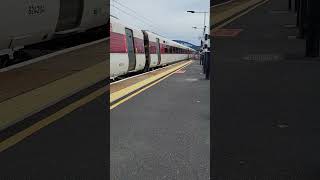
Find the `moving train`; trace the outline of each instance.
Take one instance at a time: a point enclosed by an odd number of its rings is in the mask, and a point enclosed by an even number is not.
[[[194,55],[195,51],[193,49],[170,40],[151,32],[143,30],[135,29],[122,24],[118,18],[110,16],[110,79],[113,79],[119,76],[127,74],[131,72],[137,72],[139,71],[144,72],[148,71],[153,68],[170,64],[183,60],[189,59]]]
[[[23,0],[25,1],[17,0],[2,0],[0,8],[0,16],[3,20],[0,26],[0,60],[13,59],[14,53],[25,46],[34,44],[50,40],[58,36],[64,36],[75,33],[84,32],[90,29],[106,26],[108,21],[109,13],[109,0]]]

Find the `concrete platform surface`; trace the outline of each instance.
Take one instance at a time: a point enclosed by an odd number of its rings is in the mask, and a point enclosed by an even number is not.
[[[139,180],[150,179],[183,179],[187,180],[202,179],[209,179],[209,159],[210,131],[209,127],[210,123],[209,81],[205,79],[200,66],[197,61],[185,68],[185,72],[182,70],[174,74],[129,100],[111,110],[110,119],[111,135],[110,139],[111,153],[110,159],[111,177],[112,180],[121,179]]]
[[[212,155],[212,175],[218,179],[319,179],[320,145],[320,125],[318,109],[320,105],[320,98],[319,94],[320,68],[319,58],[313,59],[304,58],[304,41],[290,37],[297,35],[297,30],[288,26],[295,24],[296,17],[293,12],[287,12],[287,0],[269,0],[268,2],[222,28],[231,30],[238,29],[242,30],[238,35],[227,37],[215,37],[214,45],[215,49],[214,56],[213,75],[214,79],[211,91],[213,105],[211,131],[213,136],[212,143],[213,150]]]

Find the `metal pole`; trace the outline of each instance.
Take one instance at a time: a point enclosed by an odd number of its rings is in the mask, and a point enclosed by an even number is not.
[[[288,0],[288,8],[290,12],[292,8],[291,0]]]
[[[319,57],[319,37],[318,20],[319,16],[318,11],[318,6],[317,6],[319,2],[318,0],[311,0],[307,1],[305,18],[306,22],[308,25],[305,33],[306,35],[306,56],[309,57]]]
[[[206,11],[204,14],[204,34],[202,35],[205,35],[206,23]]]
[[[319,57],[319,40],[312,34],[313,35],[308,35],[307,39],[306,40],[306,56],[309,57]]]
[[[296,26],[300,28],[300,22],[301,18],[300,20],[301,16],[301,4],[300,0],[296,0],[296,7],[297,11],[295,12],[297,12],[296,25]]]

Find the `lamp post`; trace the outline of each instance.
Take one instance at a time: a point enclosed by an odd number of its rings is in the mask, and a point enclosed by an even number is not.
[[[202,32],[202,28],[196,27],[191,27],[196,30],[197,29],[201,29]],[[206,29],[209,27],[205,26],[205,30]]]
[[[200,55],[200,64],[203,65],[203,73],[207,74],[206,75],[206,79],[209,79],[209,58],[208,54],[209,55],[206,43],[206,16],[208,12],[202,12],[190,11],[186,11],[189,13],[203,13],[204,15],[204,20],[203,35],[203,39],[204,41],[201,40],[202,51],[202,55]],[[192,27],[195,29],[197,29],[197,27]]]
[[[203,13],[204,15],[204,24],[203,35],[205,35],[206,25],[206,17],[208,12],[202,12],[198,11],[200,12],[194,11],[188,11],[186,12],[193,13]]]

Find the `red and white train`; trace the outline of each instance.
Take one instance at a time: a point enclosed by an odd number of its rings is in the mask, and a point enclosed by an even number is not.
[[[2,21],[0,25],[0,67],[3,61],[4,62],[14,58],[14,53],[19,50],[24,48],[25,46],[47,41],[62,35],[67,36],[74,33],[84,32],[90,29],[102,27],[106,27],[109,14],[109,0],[23,0],[25,1],[17,0],[1,0],[0,13],[0,17],[2,17]]]
[[[131,72],[135,72],[139,71],[144,72],[148,71],[152,68],[163,66],[174,63],[179,61],[188,59],[193,58],[195,51],[193,49],[170,40],[148,31],[140,30],[132,28],[122,24],[117,18],[111,16],[110,19],[110,78],[113,79],[119,76],[124,75]]]

